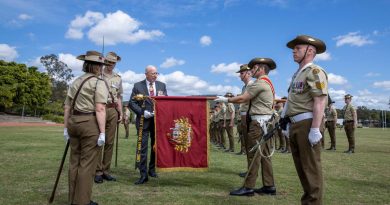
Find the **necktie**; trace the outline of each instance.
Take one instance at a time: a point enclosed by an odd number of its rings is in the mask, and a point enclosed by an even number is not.
[[[154,92],[153,83],[149,83],[149,93],[150,91],[149,95],[151,96],[154,96],[155,95]]]

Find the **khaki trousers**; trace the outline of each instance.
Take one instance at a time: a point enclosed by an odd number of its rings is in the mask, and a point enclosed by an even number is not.
[[[226,125],[225,129],[228,136],[229,142],[229,149],[230,151],[234,151],[234,139],[233,130],[233,126],[230,126],[231,120],[229,119],[226,120]]]
[[[69,202],[73,204],[88,204],[91,199],[93,181],[98,157],[97,156],[99,147],[97,146],[97,142],[99,134],[99,129],[95,116],[70,116],[68,123],[68,130],[70,138],[70,159],[68,183],[69,183]]]
[[[344,129],[346,133],[349,145],[349,150],[354,150],[355,146],[355,138],[354,133],[355,129],[354,126],[354,122],[346,122],[344,126]]]
[[[244,145],[245,151],[245,152],[247,155],[247,166],[249,169],[249,158],[248,154],[250,149],[251,149],[248,145],[248,135],[247,122],[246,115],[241,115],[241,122],[242,136],[243,134],[242,141]]]
[[[321,147],[320,143],[312,147],[308,139],[310,128],[312,123],[312,119],[308,119],[296,123],[292,123],[290,127],[290,140],[291,150],[293,158],[297,173],[304,191],[304,193],[301,199],[301,204],[305,205],[308,204],[322,205],[323,187],[323,181],[321,159]]]
[[[221,143],[219,128],[219,122],[213,122],[214,124],[214,129],[213,133],[214,131],[215,141],[218,145],[219,144]]]
[[[240,148],[241,146],[240,152],[245,152],[246,154],[245,142],[243,134],[243,130],[241,121],[240,119],[237,123],[237,127],[236,128],[239,135],[239,137],[241,145]]]
[[[106,137],[104,146],[100,147],[98,155],[99,158],[96,170],[96,175],[110,174],[109,173],[112,159],[114,143],[115,139],[116,130],[118,119],[118,115],[115,109],[116,108],[106,108],[106,129],[105,127],[106,133]]]
[[[284,150],[286,147],[286,141],[285,137],[282,133],[282,129],[277,129],[277,132],[274,134],[278,136],[275,137],[275,139],[279,139],[279,147],[276,148],[280,149]]]
[[[125,138],[127,139],[129,136],[129,121],[125,121],[123,125],[124,125],[125,131]]]
[[[327,127],[331,142],[331,147],[335,148],[336,146],[336,139],[335,132],[336,128],[335,123],[334,121],[327,121],[326,123],[326,127]]]
[[[265,158],[258,155],[254,157],[255,151],[253,152],[247,153],[249,160],[249,165],[254,160],[253,164],[250,170],[248,170],[248,176],[244,183],[244,187],[253,189],[255,187],[259,169],[261,164],[261,170],[263,186],[274,186],[274,179],[273,175],[272,162],[270,158]],[[254,119],[250,124],[248,136],[248,148],[251,148],[256,145],[256,140],[260,141],[263,134],[263,131],[259,123]],[[268,141],[262,145],[262,149],[263,155],[268,156],[270,153],[270,141]]]

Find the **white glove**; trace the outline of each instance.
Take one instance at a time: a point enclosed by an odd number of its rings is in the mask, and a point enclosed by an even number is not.
[[[286,127],[286,130],[282,130],[282,134],[287,138],[289,138],[289,134],[290,124],[289,122]]]
[[[144,112],[144,118],[147,119],[148,119],[154,116],[154,112],[152,112],[152,113],[146,110]]]
[[[69,139],[68,129],[66,128],[64,128],[64,139],[66,143]]]
[[[316,145],[320,140],[321,140],[322,136],[320,132],[319,128],[310,128],[309,136],[309,140],[312,146]]]
[[[228,98],[227,98],[223,96],[217,96],[217,98],[213,101],[218,102],[223,102],[227,103],[228,102]]]
[[[101,146],[105,144],[105,133],[100,133],[99,136],[97,143],[98,146]]]

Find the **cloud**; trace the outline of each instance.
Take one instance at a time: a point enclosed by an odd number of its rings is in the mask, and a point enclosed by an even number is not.
[[[332,59],[331,56],[331,54],[327,52],[326,52],[316,55],[314,60],[317,61],[328,61]]]
[[[210,84],[196,76],[187,75],[181,71],[175,71],[168,74],[163,74],[159,75],[158,80],[166,83],[169,96],[178,96],[201,95],[213,94],[216,95],[222,95],[227,92],[231,92],[235,94],[241,93],[241,89],[236,86],[222,85],[218,85]],[[127,101],[135,83],[145,79],[145,73],[136,73],[130,69],[125,72],[119,73],[122,77],[124,93],[124,101]]]
[[[377,88],[381,88],[385,90],[390,90],[390,81],[381,81],[379,82],[375,82],[374,81],[373,86]]]
[[[98,45],[102,45],[103,35],[104,37],[104,41],[106,45],[115,45],[119,43],[127,43],[134,44],[144,40],[153,40],[159,37],[164,36],[164,33],[158,30],[154,30],[148,31],[140,29],[141,23],[127,14],[119,10],[114,13],[107,13],[105,17],[103,13],[97,12],[87,11],[84,16],[78,16],[71,22],[68,30],[64,37],[74,39],[82,39],[84,35],[83,30],[88,30],[87,33],[88,39]]]
[[[388,109],[388,96],[386,95],[372,93],[372,92],[366,89],[362,90],[359,90],[357,95],[350,93],[354,96],[352,102],[352,103],[355,107],[360,106],[364,106],[371,109]],[[348,92],[344,90],[336,90],[332,88],[329,88],[328,92],[332,100],[334,100],[337,108],[342,109],[345,104],[344,99],[344,97]]]
[[[29,20],[33,18],[33,17],[27,14],[20,14],[18,17],[18,19],[23,20]]]
[[[17,51],[15,47],[12,47],[7,44],[0,44],[0,60],[9,61],[9,62],[14,60],[19,56]]]
[[[368,39],[368,36],[365,36],[359,35],[359,32],[351,32],[345,35],[341,35],[334,38],[335,41],[336,39],[336,46],[339,47],[345,45],[355,46],[360,47],[365,45],[372,44],[375,42],[373,41]]]
[[[72,69],[73,72],[80,72],[82,71],[82,67],[84,62],[80,60],[77,59],[76,56],[75,56],[71,54],[67,54],[61,53],[58,55],[58,59],[66,64],[67,64],[68,68]]]
[[[328,80],[329,84],[333,84],[342,85],[347,83],[348,81],[342,76],[331,73],[329,73],[328,76]]]
[[[200,44],[203,46],[207,46],[211,45],[212,41],[211,37],[206,35],[205,35],[201,37],[200,40]]]
[[[229,64],[221,63],[217,65],[212,65],[211,68],[211,72],[214,73],[225,73],[229,76],[238,76],[238,73],[236,73],[239,69],[241,64],[237,63],[238,62],[234,62]]]
[[[367,89],[362,89],[364,90],[358,90],[359,95],[369,95],[373,93]]]
[[[167,58],[160,66],[162,68],[168,68],[176,66],[179,66],[185,64],[185,61],[183,60],[176,59],[173,57],[169,57],[171,58]]]
[[[377,77],[382,75],[379,73],[370,72],[364,75],[367,77]]]

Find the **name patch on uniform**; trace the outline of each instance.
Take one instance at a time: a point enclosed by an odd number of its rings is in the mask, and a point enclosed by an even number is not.
[[[321,89],[325,88],[325,83],[323,82],[316,82],[316,87],[317,89]]]
[[[313,74],[315,75],[319,73],[320,71],[320,69],[316,68],[315,67],[312,71]]]

